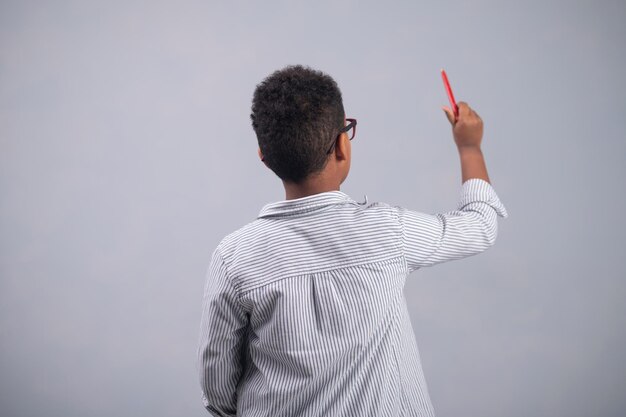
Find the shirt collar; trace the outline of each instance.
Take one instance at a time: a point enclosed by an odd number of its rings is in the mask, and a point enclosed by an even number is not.
[[[271,217],[279,217],[291,215],[301,214],[317,210],[330,205],[346,203],[357,203],[346,194],[338,190],[334,190],[311,195],[295,199],[285,200],[267,204],[260,211],[258,218]]]

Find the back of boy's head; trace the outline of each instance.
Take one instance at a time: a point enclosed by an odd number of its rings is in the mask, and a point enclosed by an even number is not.
[[[328,160],[327,152],[338,135],[339,130],[344,126],[345,116],[340,89],[335,81],[328,75],[320,71],[299,65],[294,65],[275,71],[256,86],[253,97],[251,119],[265,163],[282,180],[299,184],[310,175],[323,170]]]

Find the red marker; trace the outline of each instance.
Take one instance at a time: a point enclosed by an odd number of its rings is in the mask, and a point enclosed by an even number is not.
[[[444,70],[445,69],[441,69],[441,73],[450,103],[452,109],[456,118],[458,118],[458,107],[455,101],[449,82],[446,74]]]

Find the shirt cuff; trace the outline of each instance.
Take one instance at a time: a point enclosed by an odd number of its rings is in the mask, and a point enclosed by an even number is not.
[[[507,210],[499,199],[495,191],[490,183],[482,179],[477,178],[473,178],[465,181],[462,185],[461,195],[458,204],[458,209],[461,210],[470,203],[477,202],[484,202],[493,208],[500,217],[507,218],[508,216]]]

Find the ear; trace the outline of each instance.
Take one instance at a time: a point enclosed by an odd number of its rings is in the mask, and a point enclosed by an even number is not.
[[[335,153],[334,151],[335,157],[339,160],[345,160],[349,159],[350,153],[350,146],[351,148],[350,140],[346,133],[342,133],[337,140],[335,147]]]

